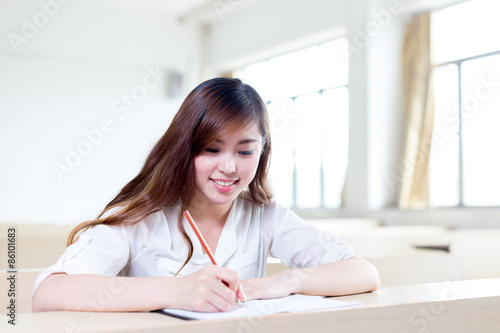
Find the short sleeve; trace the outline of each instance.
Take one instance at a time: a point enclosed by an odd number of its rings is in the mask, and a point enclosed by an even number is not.
[[[279,259],[286,265],[293,268],[297,268],[310,267],[351,258],[354,254],[352,247],[337,236],[323,232],[307,223],[290,210],[280,205],[275,204],[264,209],[262,218],[264,238],[269,243],[270,249],[270,255]]]
[[[67,247],[65,251],[56,264],[52,265],[40,274],[36,280],[34,291],[43,280],[54,273],[79,274],[93,274],[115,276],[124,268],[129,259],[129,248],[126,234],[123,228],[114,226],[98,225],[86,231],[80,235],[78,241]]]

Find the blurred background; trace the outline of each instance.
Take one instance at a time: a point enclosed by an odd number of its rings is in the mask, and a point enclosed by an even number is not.
[[[186,94],[203,80],[217,76],[238,76],[254,86],[269,104],[274,144],[271,177],[277,200],[306,216],[377,217],[388,223],[443,223],[447,225],[496,226],[498,212],[482,208],[500,206],[500,177],[495,177],[500,163],[494,147],[499,138],[494,129],[499,124],[499,55],[462,62],[456,61],[500,50],[500,43],[493,33],[499,28],[493,16],[498,6],[495,1],[259,1],[255,0],[185,1],[61,1],[2,1],[0,56],[0,154],[1,158],[0,220],[6,222],[70,224],[93,218],[138,171],[153,144],[162,135]],[[434,119],[426,125],[433,129],[431,158],[421,158],[431,150],[429,142],[408,148],[408,135],[418,136],[423,128],[408,128],[413,116],[405,106],[402,68],[405,32],[413,15],[431,12],[430,44],[436,92]],[[423,163],[431,169],[423,180],[430,188],[414,202],[403,195],[415,190],[412,180]],[[463,136],[457,135],[460,104],[464,109]]]
[[[460,253],[492,254],[494,262],[499,263],[500,189],[500,160],[498,152],[500,114],[500,25],[494,16],[500,9],[497,1],[425,0],[91,0],[0,0],[0,223],[19,227],[19,235],[35,235],[26,244],[39,236],[58,248],[26,251],[25,268],[44,267],[60,255],[67,232],[78,223],[95,217],[126,183],[136,175],[154,143],[164,133],[185,96],[202,81],[217,76],[239,77],[256,88],[269,105],[274,149],[270,177],[277,200],[322,229],[343,235],[364,257],[375,258],[415,253],[417,247],[449,256],[450,246]],[[461,274],[454,263],[440,257],[433,262],[418,257],[436,276],[427,275],[425,281],[469,276]],[[397,257],[401,265],[410,262],[404,257]],[[443,275],[432,269],[441,266]],[[490,270],[484,276],[499,274]]]

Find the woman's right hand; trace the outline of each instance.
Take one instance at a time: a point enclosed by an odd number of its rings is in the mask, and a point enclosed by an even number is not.
[[[232,308],[236,302],[236,295],[240,293],[238,290],[239,282],[239,274],[235,271],[223,267],[212,265],[208,265],[190,275],[178,278],[181,285],[178,290],[179,302],[179,308],[187,310],[202,312],[217,312],[226,311]]]

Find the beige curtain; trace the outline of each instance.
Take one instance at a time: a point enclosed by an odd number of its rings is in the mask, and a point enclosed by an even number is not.
[[[404,151],[404,158],[401,165],[401,179],[398,204],[400,208],[411,209],[425,208],[429,206],[429,156],[433,125],[434,111],[434,104],[431,79],[430,41],[430,13],[424,13],[413,17],[411,21],[407,27],[402,56],[403,72],[404,103],[407,123]]]

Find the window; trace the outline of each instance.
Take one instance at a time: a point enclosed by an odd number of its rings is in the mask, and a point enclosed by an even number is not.
[[[500,206],[500,156],[499,152],[500,136],[500,41],[498,35],[500,24],[497,15],[500,9],[500,3],[493,1],[471,1],[435,12],[432,17],[432,55],[435,66],[433,73],[433,82],[435,98],[435,106],[433,140],[430,157],[430,188],[431,204],[438,206],[452,206],[477,207]]]
[[[269,176],[276,200],[282,204],[298,209],[324,209],[339,208],[341,204],[341,196],[347,167],[348,155],[348,58],[345,51],[346,39],[340,39],[250,65],[235,72],[234,76],[242,79],[256,89],[268,104],[273,148],[270,172]]]

